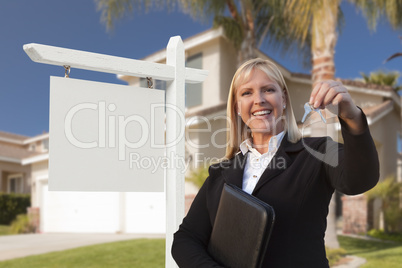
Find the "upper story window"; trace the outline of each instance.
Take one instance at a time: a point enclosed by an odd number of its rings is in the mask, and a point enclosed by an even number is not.
[[[400,132],[398,132],[397,135],[397,152],[400,154],[402,154],[402,133]]]
[[[185,105],[188,108],[200,105],[202,104],[202,83],[199,83],[195,84],[186,84],[186,88]],[[186,64],[186,68],[187,67],[198,69],[202,69],[202,53],[198,53],[187,58]]]
[[[49,149],[49,139],[44,139],[42,142],[42,151],[48,151]]]
[[[30,143],[29,148],[28,150],[34,152],[36,151],[36,144],[31,144]]]

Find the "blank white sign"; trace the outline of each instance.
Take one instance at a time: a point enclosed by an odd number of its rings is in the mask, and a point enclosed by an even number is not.
[[[57,77],[51,77],[50,82],[49,168],[49,190],[60,191],[157,192],[164,192],[164,166],[168,165],[164,152],[164,91],[159,90]]]

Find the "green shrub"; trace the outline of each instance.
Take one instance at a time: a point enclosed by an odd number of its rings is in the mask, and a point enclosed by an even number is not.
[[[368,200],[373,200],[377,198],[381,199],[382,206],[381,208],[384,215],[384,228],[386,233],[394,233],[400,231],[402,218],[402,210],[400,207],[400,194],[402,191],[402,182],[397,182],[395,176],[390,176],[380,182],[373,188],[364,194],[368,197]]]
[[[0,193],[0,224],[5,225],[9,225],[15,218],[16,220],[17,215],[26,213],[27,208],[31,206],[31,198],[29,194],[8,194]]]
[[[8,225],[0,225],[0,236],[5,235],[9,235],[11,231],[11,227]]]
[[[387,233],[382,230],[373,229],[367,232],[368,237],[369,236],[383,240],[398,242],[402,243],[402,233]]]
[[[205,168],[201,168],[191,171],[190,175],[186,177],[186,181],[192,182],[195,185],[199,188],[202,186],[209,174],[208,171],[208,167],[203,167]]]
[[[35,228],[31,223],[29,218],[27,214],[19,214],[21,215],[17,215],[17,217],[11,224],[11,228],[10,232],[13,234],[33,233],[35,232]]]
[[[329,261],[329,265],[332,266],[336,264],[342,257],[346,255],[346,251],[342,248],[338,248],[334,249],[326,248],[326,253],[328,261]]]

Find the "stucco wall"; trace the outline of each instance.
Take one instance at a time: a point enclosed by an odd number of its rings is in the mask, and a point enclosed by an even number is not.
[[[380,179],[383,179],[390,175],[396,175],[397,163],[397,133],[401,128],[401,124],[399,115],[398,111],[394,108],[395,109],[369,127],[372,135],[372,136],[376,143],[380,161]]]
[[[197,168],[204,166],[207,167],[214,162],[225,156],[226,134],[226,116],[223,112],[207,118],[203,116],[203,120],[198,124],[193,125],[187,128],[186,133],[186,150],[191,156],[190,169]]]
[[[0,192],[7,192],[8,182],[8,176],[12,174],[17,174],[22,173],[23,175],[23,193],[30,193],[31,191],[31,168],[29,165],[23,166],[20,164],[0,161]]]
[[[48,179],[48,162],[47,160],[35,163],[32,164],[32,187],[31,206],[34,207],[38,207],[40,206],[41,198],[40,194],[38,191],[39,184],[42,180],[42,183]]]
[[[220,94],[220,101],[227,104],[227,100],[231,82],[234,74],[237,68],[237,63],[236,52],[233,46],[229,42],[227,39],[222,38],[219,39],[220,61],[220,70],[219,75],[220,79],[220,83],[216,84],[219,86]]]
[[[290,97],[291,97],[292,107],[294,111],[295,117],[297,122],[301,121],[302,118],[304,114],[304,105],[309,99],[311,92],[312,89],[310,84],[298,83],[292,81],[286,80],[285,80],[289,89]]]

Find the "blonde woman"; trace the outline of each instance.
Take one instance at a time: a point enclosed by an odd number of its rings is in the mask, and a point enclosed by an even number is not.
[[[209,170],[209,175],[174,237],[172,253],[179,267],[224,267],[208,254],[207,249],[224,183],[234,184],[248,193],[271,205],[275,210],[276,220],[262,267],[329,267],[325,252],[324,239],[329,202],[335,189],[346,194],[359,194],[375,186],[379,177],[379,166],[377,153],[369,131],[365,115],[353,102],[345,87],[338,81],[325,81],[317,84],[312,91],[309,102],[316,108],[337,107],[337,114],[341,125],[344,144],[339,144],[326,137],[318,138],[302,138],[295,121],[288,89],[282,75],[276,66],[268,60],[254,59],[245,63],[238,69],[233,78],[228,99],[227,114],[230,119],[226,160],[211,166]]]

